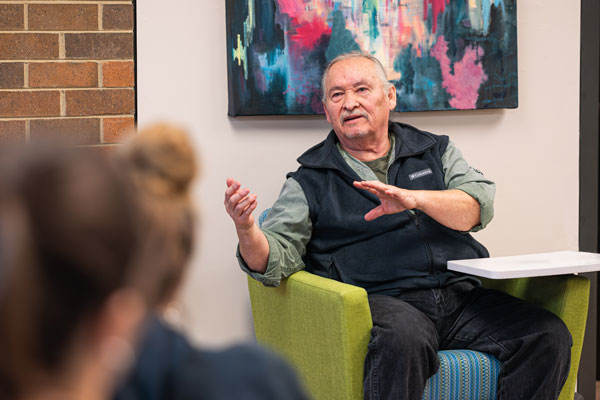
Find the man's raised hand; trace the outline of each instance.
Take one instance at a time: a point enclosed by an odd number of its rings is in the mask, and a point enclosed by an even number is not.
[[[241,188],[240,182],[236,181],[231,178],[227,178],[227,188],[225,192],[225,200],[224,202],[226,210],[234,222],[237,229],[240,230],[246,230],[250,228],[254,225],[254,218],[252,213],[257,207],[257,194],[250,194],[250,190],[247,188]]]
[[[406,189],[402,189],[391,185],[386,185],[379,181],[355,181],[354,186],[361,189],[367,190],[377,196],[380,200],[381,204],[370,211],[364,217],[366,221],[371,221],[383,215],[399,213],[408,209],[413,209],[417,207],[417,199],[414,192]]]

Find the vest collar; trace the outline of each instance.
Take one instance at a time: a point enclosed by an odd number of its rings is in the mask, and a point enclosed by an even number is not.
[[[389,125],[389,131],[395,135],[395,159],[413,156],[422,153],[433,146],[437,142],[430,133],[419,130],[407,124],[392,122]],[[349,168],[337,148],[338,138],[332,129],[326,139],[320,143],[314,146],[301,155],[297,160],[301,165],[311,168],[323,168],[336,169],[345,171]]]

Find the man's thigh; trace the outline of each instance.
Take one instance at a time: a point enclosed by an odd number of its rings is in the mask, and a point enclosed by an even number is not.
[[[439,335],[433,322],[422,312],[412,305],[393,297],[380,295],[370,295],[369,300],[373,322],[367,356],[365,360],[365,398],[418,398],[422,395],[426,380],[436,372],[439,366],[439,359],[437,355],[439,348]]]
[[[471,293],[464,307],[452,323],[449,329],[442,332],[441,349],[468,349],[490,353],[502,362],[517,351],[524,341],[542,335],[546,332],[554,332],[558,330],[566,330],[562,321],[551,312],[540,307],[500,291],[477,287]]]
[[[404,348],[424,347],[431,351],[437,352],[439,349],[439,335],[436,326],[428,316],[414,306],[404,301],[391,296],[379,295],[370,295],[369,300],[374,329],[380,336],[385,335],[386,346],[388,346],[390,351],[400,351]]]

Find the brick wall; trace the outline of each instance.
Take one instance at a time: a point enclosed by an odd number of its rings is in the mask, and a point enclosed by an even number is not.
[[[18,141],[65,140],[78,145],[94,145],[114,143],[133,127],[135,111],[134,63],[134,12],[132,0],[71,1],[65,0],[22,1],[0,0],[0,140]]]

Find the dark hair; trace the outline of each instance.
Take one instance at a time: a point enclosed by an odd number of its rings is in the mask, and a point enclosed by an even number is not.
[[[0,263],[1,273],[0,300],[0,393],[17,393],[35,371],[55,371],[60,369],[75,331],[85,318],[94,314],[113,291],[123,287],[135,286],[136,277],[139,273],[136,263],[140,246],[138,200],[132,180],[117,160],[92,149],[52,150],[30,150],[22,153],[13,163],[6,163],[0,174]]]
[[[186,132],[169,125],[156,125],[136,136],[118,152],[110,154],[95,149],[45,150],[35,149],[17,152],[10,162],[0,158],[0,211],[0,347],[0,398],[15,397],[40,373],[52,376],[62,369],[76,330],[88,319],[92,320],[111,294],[121,288],[134,288],[145,298],[150,306],[165,302],[179,285],[193,246],[194,213],[188,190],[196,173],[196,160]]]

